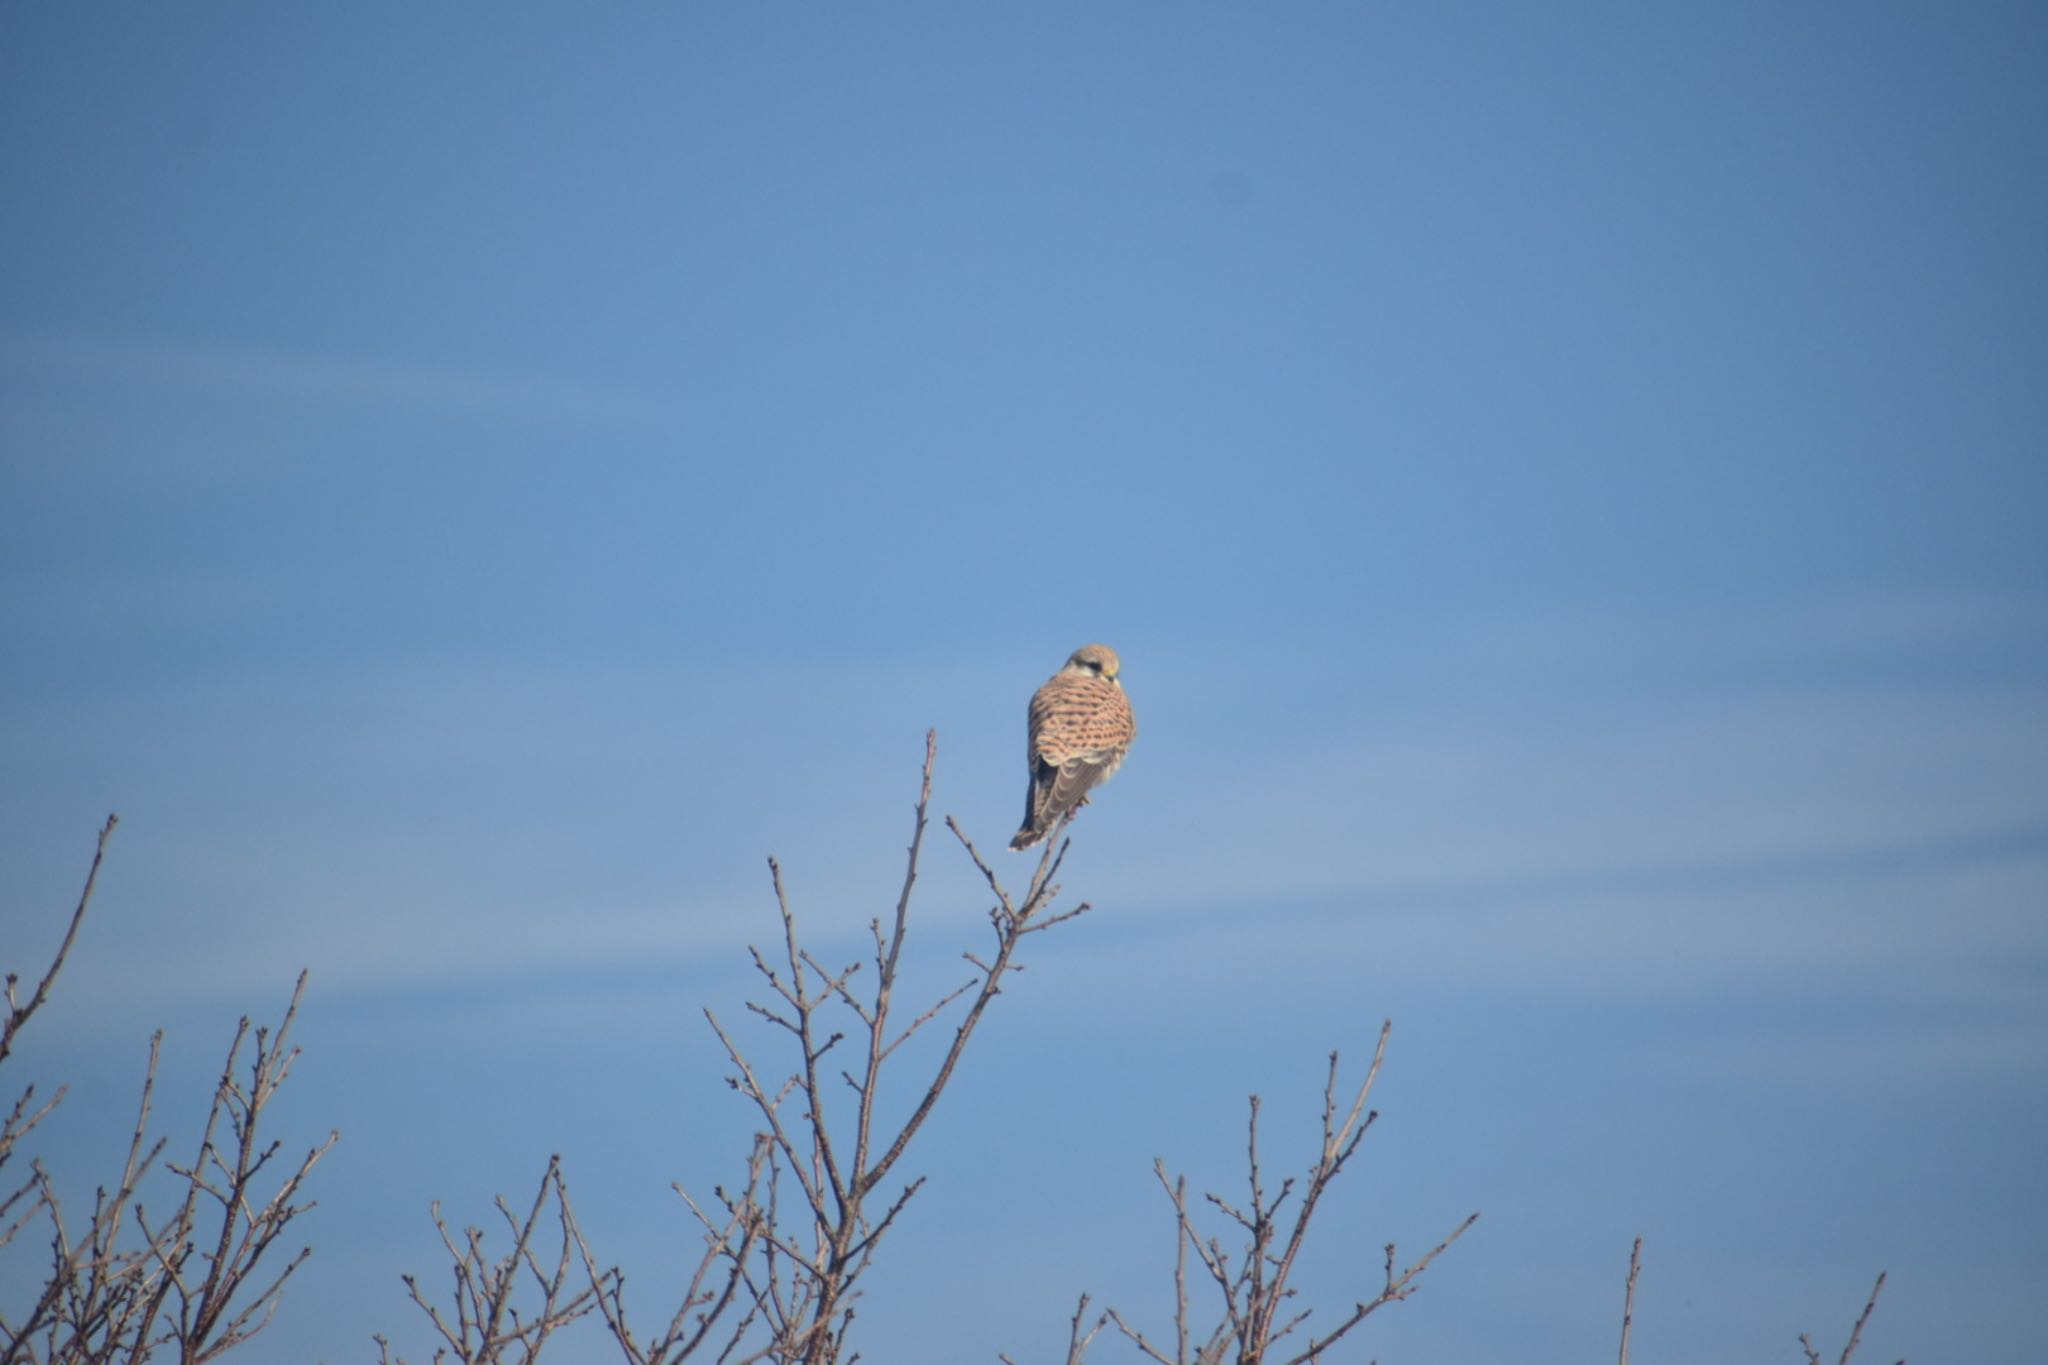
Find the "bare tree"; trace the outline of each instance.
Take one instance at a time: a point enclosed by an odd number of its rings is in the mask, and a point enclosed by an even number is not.
[[[871,920],[869,954],[832,969],[803,945],[779,863],[768,861],[782,932],[777,951],[749,950],[766,992],[747,1009],[794,1054],[786,1070],[763,1069],[709,1008],[704,1012],[733,1069],[727,1080],[760,1121],[739,1183],[701,1202],[676,1185],[701,1239],[681,1295],[650,1329],[629,1318],[625,1274],[598,1261],[576,1220],[559,1156],[552,1158],[525,1213],[497,1200],[509,1249],[494,1254],[482,1229],[452,1231],[437,1203],[431,1213],[453,1273],[445,1312],[410,1275],[403,1282],[436,1332],[435,1365],[533,1365],[560,1329],[588,1316],[602,1320],[628,1365],[673,1365],[702,1353],[720,1365],[848,1365],[863,1273],[923,1182],[896,1174],[1029,938],[1089,911],[1087,902],[1055,911],[1056,877],[1069,848],[1061,821],[1023,891],[1012,894],[954,820],[945,822],[992,892],[990,946],[962,953],[972,973],[913,1012],[897,998],[929,811],[936,741],[929,733],[907,864],[891,918]],[[90,1215],[74,1225],[47,1170],[32,1160],[27,1179],[0,1194],[0,1249],[27,1247],[25,1232],[47,1226],[48,1273],[27,1309],[0,1315],[0,1365],[137,1365],[173,1351],[182,1365],[211,1361],[254,1338],[275,1316],[285,1286],[311,1254],[276,1251],[290,1223],[315,1205],[301,1196],[309,1174],[339,1138],[332,1132],[294,1166],[272,1169],[282,1147],[258,1136],[262,1118],[300,1054],[289,1038],[307,982],[303,972],[275,1029],[239,1023],[190,1162],[163,1159],[168,1140],[150,1133],[164,1035],[154,1035],[119,1176],[96,1191]],[[1318,1152],[1304,1174],[1270,1186],[1260,1147],[1260,1097],[1249,1099],[1246,1197],[1190,1201],[1187,1177],[1154,1170],[1175,1211],[1173,1336],[1149,1337],[1113,1308],[1094,1313],[1083,1294],[1069,1323],[1065,1365],[1080,1365],[1108,1327],[1160,1365],[1311,1365],[1381,1307],[1412,1295],[1426,1269],[1479,1218],[1476,1212],[1404,1269],[1387,1243],[1379,1286],[1318,1332],[1293,1283],[1313,1221],[1379,1115],[1366,1107],[1386,1054],[1391,1025],[1383,1027],[1366,1076],[1347,1101],[1340,1099],[1338,1054],[1330,1054]],[[110,815],[59,949],[25,1000],[16,974],[6,976],[0,1063],[44,1003],[76,943],[116,821]],[[29,1086],[0,1119],[0,1170],[64,1097],[62,1089],[39,1107]],[[1643,1242],[1634,1243],[1625,1294],[1619,1361],[1627,1365]],[[1886,1280],[1880,1273],[1837,1364],[1850,1365]],[[905,1044],[941,1020],[950,1027],[915,1069]],[[170,1189],[169,1212],[153,1218],[141,1193],[153,1179]],[[1220,1217],[1235,1247],[1199,1226]],[[1807,1365],[1822,1365],[1819,1350],[1802,1334]],[[381,1365],[404,1365],[379,1336]],[[1218,1304],[1209,1314],[1196,1307],[1198,1292]]]
[[[768,863],[783,932],[779,953],[750,950],[770,997],[747,1008],[793,1043],[796,1065],[780,1077],[759,1068],[711,1010],[705,1012],[734,1069],[727,1083],[749,1101],[764,1126],[740,1196],[719,1195],[720,1214],[690,1202],[733,1289],[722,1303],[739,1307],[741,1329],[759,1328],[763,1339],[725,1338],[720,1361],[769,1360],[781,1365],[827,1365],[840,1360],[856,1313],[860,1282],[882,1240],[924,1181],[907,1178],[891,1193],[883,1190],[945,1091],[976,1029],[1017,964],[1016,954],[1027,939],[1087,912],[1087,903],[1053,913],[1057,873],[1068,848],[1056,830],[1026,889],[1014,896],[953,820],[946,823],[995,895],[988,916],[994,939],[986,954],[962,953],[973,974],[913,1014],[898,1004],[897,992],[930,803],[937,737],[929,733],[906,868],[891,920],[872,919],[870,958],[829,968],[802,945],[778,862]],[[942,1054],[931,1070],[908,1084],[917,1098],[900,1124],[880,1119],[885,1084],[900,1084],[891,1063],[911,1038],[964,1000]],[[636,1363],[623,1315],[606,1317]],[[852,1049],[843,1067],[831,1065],[843,1043]]]
[[[1365,1107],[1383,1063],[1391,1026],[1383,1026],[1368,1073],[1346,1107],[1339,1102],[1339,1054],[1331,1053],[1324,1095],[1319,1153],[1299,1182],[1300,1196],[1290,1213],[1285,1211],[1298,1186],[1295,1176],[1270,1189],[1259,1147],[1260,1097],[1250,1096],[1247,1144],[1248,1201],[1241,1205],[1212,1192],[1205,1201],[1236,1227],[1243,1243],[1234,1253],[1219,1238],[1201,1233],[1185,1175],[1169,1179],[1163,1162],[1155,1162],[1155,1174],[1174,1208],[1176,1234],[1174,1323],[1172,1342],[1147,1336],[1112,1307],[1087,1331],[1082,1328],[1089,1298],[1083,1296],[1070,1332],[1068,1365],[1078,1365],[1105,1318],[1149,1359],[1164,1365],[1275,1365],[1314,1362],[1379,1308],[1412,1295],[1424,1270],[1479,1218],[1475,1211],[1431,1250],[1398,1272],[1396,1244],[1384,1246],[1383,1284],[1372,1297],[1355,1302],[1351,1311],[1320,1334],[1310,1329],[1299,1342],[1282,1345],[1308,1324],[1313,1309],[1296,1309],[1291,1281],[1322,1200],[1358,1149],[1378,1115]],[[1197,1331],[1198,1315],[1190,1285],[1190,1252],[1196,1283],[1206,1283],[1220,1301],[1221,1314],[1209,1330]]]
[[[163,1034],[153,1035],[138,1110],[122,1169],[112,1188],[100,1186],[84,1225],[73,1229],[48,1171],[32,1162],[30,1182],[6,1198],[9,1211],[28,1201],[0,1238],[3,1247],[41,1215],[48,1222],[50,1267],[42,1290],[18,1320],[0,1314],[0,1365],[146,1361],[162,1348],[174,1348],[184,1365],[213,1360],[256,1335],[275,1314],[285,1284],[311,1253],[303,1247],[267,1280],[258,1277],[266,1256],[292,1221],[314,1205],[298,1202],[305,1179],[339,1137],[332,1132],[265,1196],[259,1187],[281,1144],[259,1140],[260,1119],[299,1055],[288,1039],[307,979],[302,973],[278,1028],[256,1027],[245,1080],[240,1061],[253,1029],[244,1016],[231,1045],[191,1163],[162,1162],[175,1195],[168,1216],[154,1222],[139,1195],[144,1182],[157,1168],[168,1139],[148,1135]],[[19,1029],[41,1005],[75,942],[116,818],[108,818],[80,901],[56,957],[28,1002],[17,1003],[15,975],[7,977],[8,1016],[0,1057],[5,1058]],[[30,1113],[27,1093],[9,1114],[0,1159],[63,1098]]]
[[[677,1306],[663,1313],[658,1328],[644,1331],[629,1310],[624,1274],[601,1266],[581,1234],[559,1180],[554,1193],[569,1237],[581,1251],[590,1298],[630,1365],[668,1365],[704,1351],[721,1364],[830,1365],[843,1359],[865,1273],[885,1236],[924,1182],[917,1176],[885,1189],[952,1079],[971,1038],[1011,973],[1024,941],[1087,912],[1088,904],[1054,912],[1055,878],[1067,850],[1058,826],[1026,889],[1012,894],[954,821],[946,823],[995,896],[988,917],[994,939],[984,953],[964,952],[972,974],[918,1008],[901,1004],[902,962],[929,815],[937,736],[929,732],[906,867],[891,918],[871,920],[869,956],[830,968],[803,945],[779,862],[768,862],[782,933],[776,950],[749,949],[766,991],[746,1008],[791,1046],[794,1062],[782,1073],[759,1065],[712,1009],[704,1012],[733,1069],[726,1082],[748,1102],[760,1124],[741,1183],[702,1202],[676,1186],[703,1235],[702,1251]],[[469,1306],[452,1327],[435,1314],[448,1360],[529,1360],[540,1341],[509,1337],[495,1344],[480,1318],[510,1284],[509,1259],[487,1276],[479,1242],[458,1246],[443,1233],[457,1267],[458,1294]],[[904,1081],[904,1046],[928,1026],[950,1016],[953,1030],[932,1068]],[[527,1278],[530,1324],[586,1305],[583,1297],[559,1301],[537,1270]],[[910,1099],[906,1118],[885,1122],[884,1093]]]

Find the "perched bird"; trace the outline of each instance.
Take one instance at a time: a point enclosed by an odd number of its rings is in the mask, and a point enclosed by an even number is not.
[[[1030,781],[1023,824],[1009,845],[1019,851],[1041,842],[1060,819],[1087,802],[1090,789],[1112,777],[1137,733],[1134,715],[1120,681],[1120,660],[1107,645],[1092,644],[1076,649],[1062,669],[1047,681],[1031,699],[1028,716]]]

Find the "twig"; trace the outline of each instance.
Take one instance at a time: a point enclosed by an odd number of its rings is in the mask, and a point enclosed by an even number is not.
[[[1634,1297],[1640,1269],[1640,1259],[1643,1241],[1639,1235],[1634,1241],[1626,1282],[1624,1311],[1620,1337],[1619,1360],[1618,1365],[1628,1365],[1630,1336],[1632,1325]]]

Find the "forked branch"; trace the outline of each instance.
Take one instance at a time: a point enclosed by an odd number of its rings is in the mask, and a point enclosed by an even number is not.
[[[1887,1278],[1886,1273],[1880,1272],[1839,1358],[1838,1365],[1849,1365],[1859,1347],[1864,1330],[1873,1314]],[[1809,1365],[1821,1365],[1821,1355],[1808,1334],[1801,1333],[1799,1340]],[[1902,1359],[1896,1365],[1906,1365]]]

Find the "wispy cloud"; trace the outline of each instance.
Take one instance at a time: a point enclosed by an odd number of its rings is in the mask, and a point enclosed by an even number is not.
[[[1665,714],[1529,728],[1478,715],[1438,715],[1420,730],[1417,716],[1357,730],[1321,752],[1308,741],[1237,764],[1230,783],[1190,788],[1170,781],[1147,795],[1185,837],[1159,849],[1160,865],[1131,868],[1122,896],[1155,904],[1215,903],[1261,895],[1383,894],[1664,877],[1694,880],[1777,864],[1887,856],[1898,850],[1991,839],[2038,827],[2048,794],[2048,698],[2021,692],[1671,701]]]
[[[1122,892],[1148,904],[1212,903],[1268,891],[1285,896],[1477,888],[1651,876],[1688,880],[1777,863],[1884,856],[1907,849],[2005,837],[2039,827],[2048,799],[2048,673],[2032,655],[2044,608],[2019,600],[1916,597],[1790,604],[1758,616],[1700,612],[1685,620],[1576,614],[1511,626],[1481,627],[1406,666],[1439,685],[1428,693],[1350,698],[1333,682],[1348,661],[1290,670],[1289,687],[1336,699],[1226,753],[1190,746],[1144,754],[1145,803],[1176,833],[1169,857],[1138,869]],[[1196,698],[1182,725],[1216,735],[1242,733],[1244,697]]]
[[[1179,716],[1147,732],[1129,770],[1083,818],[1069,884],[1114,919],[1090,935],[1098,970],[1115,974],[1122,953],[1164,954],[1182,985],[1206,972],[1287,978],[1375,963],[1447,989],[1638,993],[1816,981],[1985,1001],[2016,987],[1993,968],[2048,952],[2033,907],[2048,891],[2048,699],[2025,686],[1669,689],[1603,709],[1590,691],[1558,705],[1520,693],[1348,718],[1330,737],[1318,717],[1260,733],[1258,745],[1213,762],[1235,681],[1185,690]],[[958,812],[991,851],[1013,814],[1019,772],[1006,682],[987,666],[797,667],[723,660],[716,667],[580,668],[402,666],[324,678],[202,679],[117,697],[48,702],[17,721],[17,752],[55,767],[65,758],[29,733],[93,737],[68,753],[96,770],[114,765],[159,832],[133,873],[204,924],[204,933],[138,932],[124,950],[123,989],[163,979],[164,953],[186,954],[178,988],[210,993],[313,963],[330,983],[365,990],[563,967],[585,972],[732,956],[773,929],[760,856],[780,852],[815,939],[852,945],[896,885],[922,724],[941,727],[940,809]],[[926,860],[925,912],[969,923],[987,899],[951,839],[935,829]]]
[[[231,400],[399,408],[520,419],[547,418],[634,421],[660,417],[660,408],[630,397],[537,376],[506,375],[428,361],[410,362],[236,348],[186,340],[117,338],[73,332],[16,330],[0,332],[0,363],[21,378],[72,383],[89,388]]]
[[[764,854],[780,852],[809,929],[822,942],[855,942],[894,894],[916,781],[921,698],[946,685],[917,668],[798,670],[757,663],[740,669],[395,665],[321,675],[137,680],[118,690],[43,698],[0,723],[0,742],[41,778],[36,811],[98,809],[88,792],[108,792],[126,820],[101,915],[115,926],[95,947],[97,988],[113,995],[219,996],[311,966],[331,988],[403,989],[517,973],[743,959],[743,944],[774,937]],[[987,767],[967,742],[947,747],[945,800],[958,809],[968,771]],[[966,859],[935,837],[927,884],[936,895],[961,884]],[[1014,736],[1005,732],[1001,813],[1012,817]],[[875,723],[850,729],[849,713]]]

